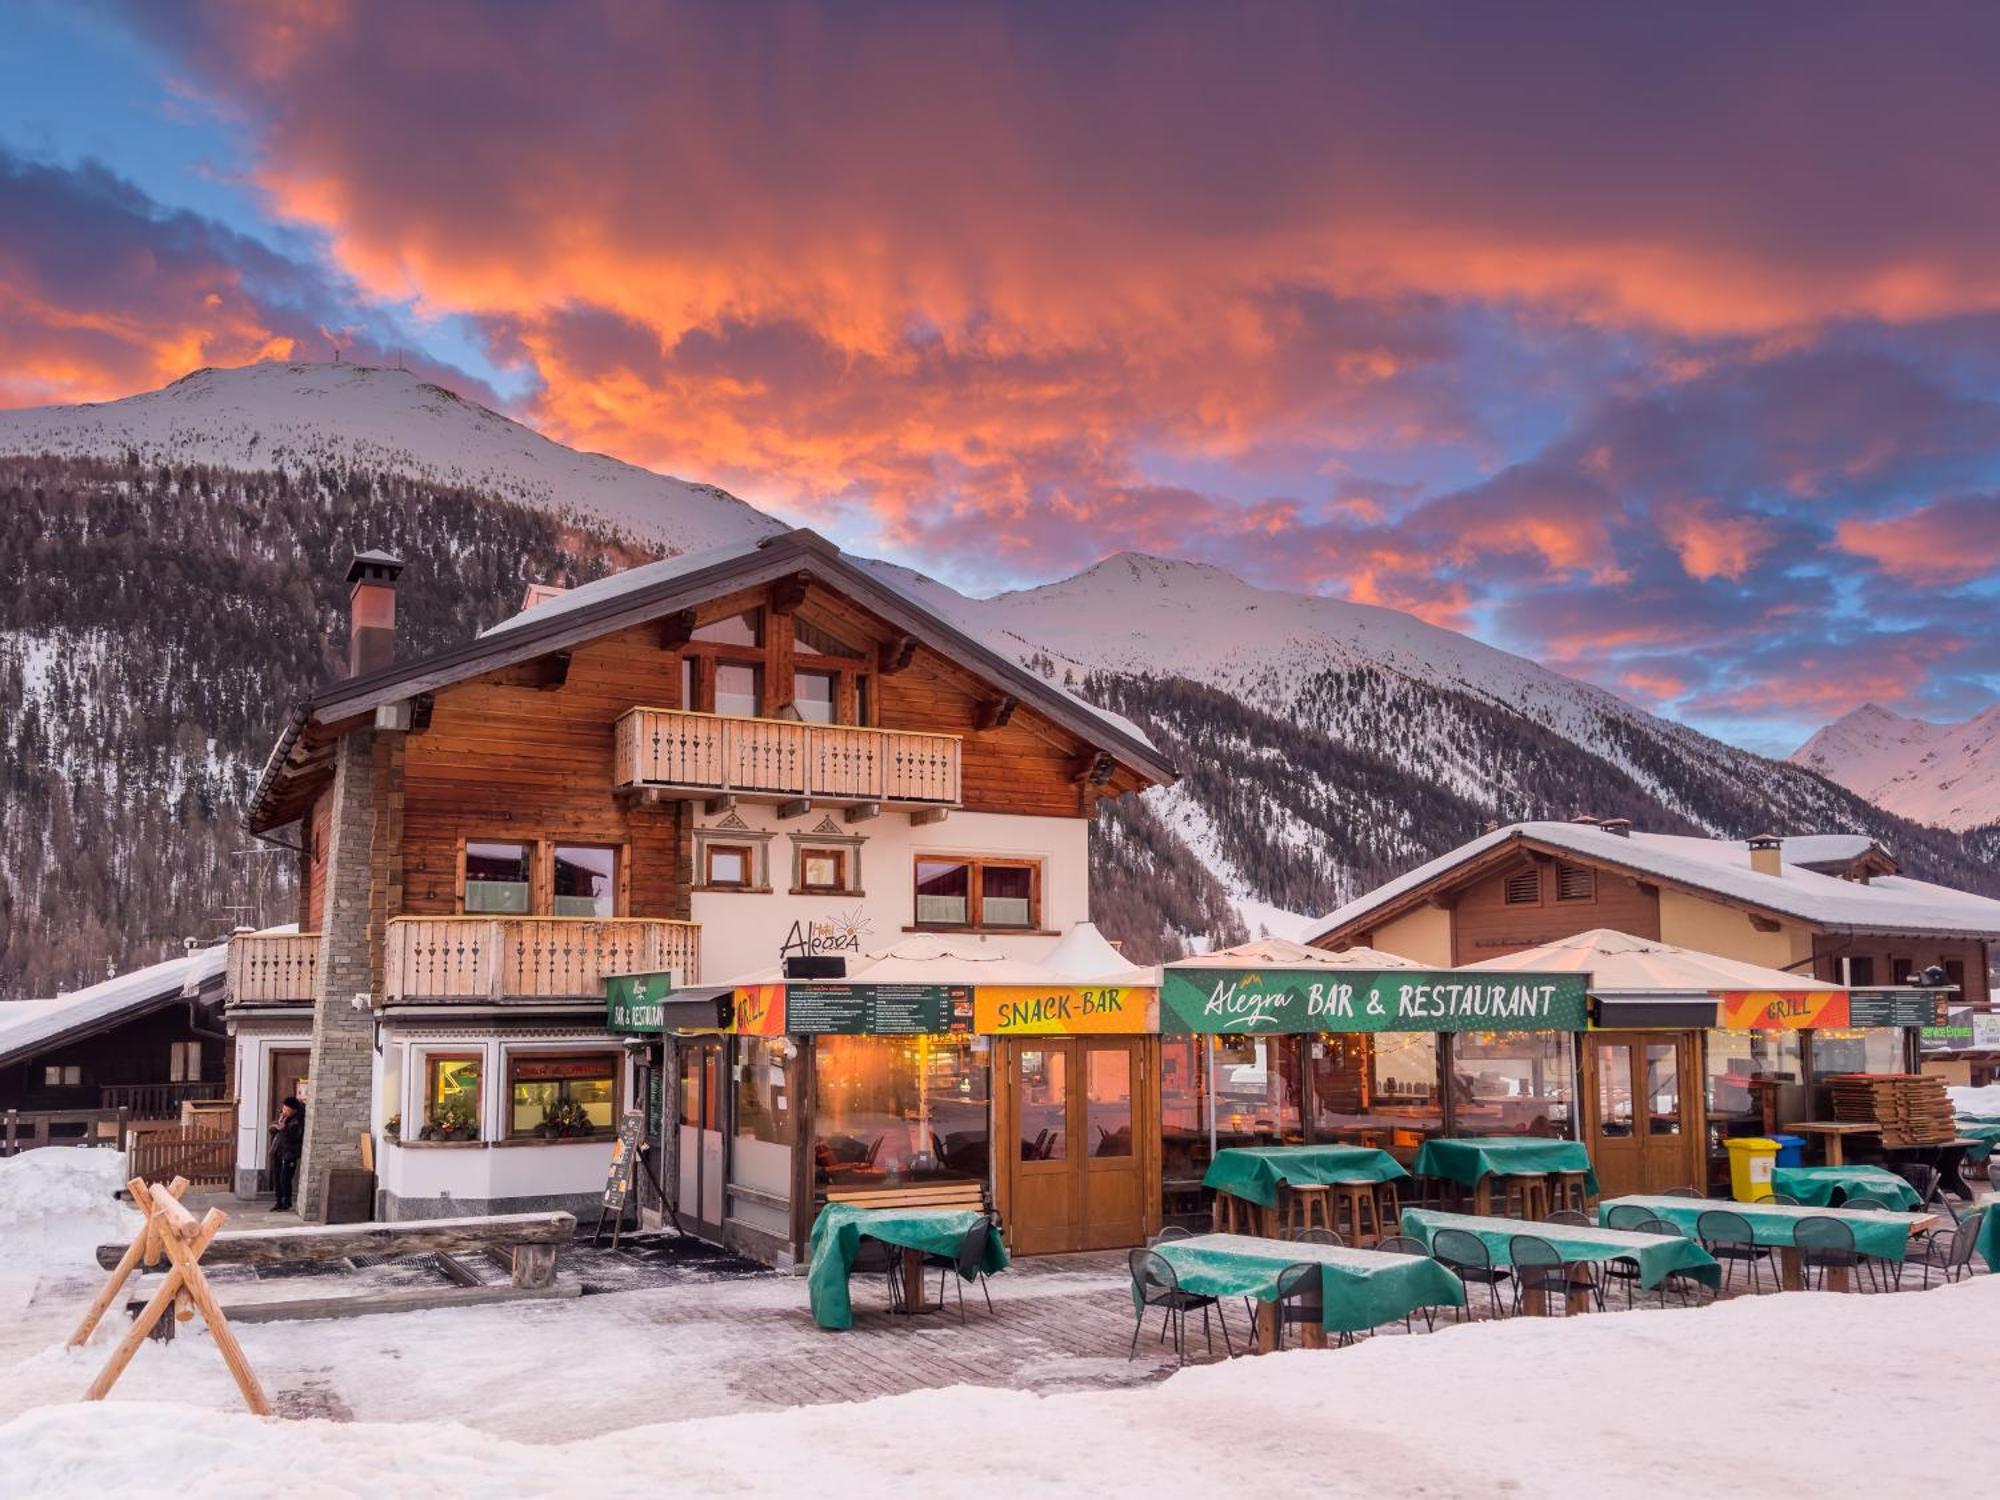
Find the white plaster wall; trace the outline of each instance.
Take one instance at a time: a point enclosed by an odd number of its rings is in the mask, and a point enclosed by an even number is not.
[[[269,1123],[276,1115],[276,1100],[271,1097],[269,1054],[273,1049],[310,1048],[312,1038],[309,1026],[306,1030],[265,1032],[240,1029],[234,1039],[236,1075],[238,1091],[237,1162],[238,1171],[262,1171],[268,1164]]]
[[[609,1134],[582,1141],[503,1144],[507,1105],[505,1058],[509,1055],[609,1050],[619,1054],[620,1110],[634,1107],[634,1070],[617,1037],[506,1040],[471,1030],[459,1034],[432,1033],[385,1045],[377,1082],[375,1129],[384,1144],[378,1160],[378,1186],[404,1199],[450,1197],[472,1200],[592,1193],[601,1190],[616,1135]],[[389,1108],[392,1099],[420,1108],[428,1058],[434,1054],[482,1056],[481,1144],[406,1147],[387,1143],[383,1130],[389,1115],[400,1112],[411,1135],[422,1126],[414,1108]]]
[[[954,812],[943,822],[913,828],[906,813],[892,810],[861,824],[845,824],[834,809],[841,836],[860,835],[865,841],[859,848],[860,895],[791,896],[793,833],[808,834],[828,815],[821,808],[802,818],[781,821],[772,807],[738,806],[737,816],[755,832],[769,832],[769,892],[694,890],[690,915],[701,924],[702,981],[714,984],[776,968],[795,922],[804,930],[817,920],[841,929],[859,924],[861,953],[879,952],[914,934],[914,860],[920,855],[989,855],[1038,859],[1042,865],[1041,929],[1057,934],[1088,918],[1088,820]],[[1047,954],[1057,940],[1050,936],[953,934],[953,942],[989,943],[1006,955],[1032,960]],[[696,810],[696,828],[715,830],[723,819]]]

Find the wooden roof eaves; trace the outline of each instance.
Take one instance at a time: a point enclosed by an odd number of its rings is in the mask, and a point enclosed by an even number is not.
[[[884,587],[814,532],[799,530],[770,537],[752,552],[581,608],[559,612],[410,663],[358,678],[337,681],[300,703],[265,768],[250,804],[253,827],[281,777],[292,741],[310,723],[326,724],[526,661],[698,604],[722,589],[756,586],[805,569],[815,570],[881,618],[954,661],[975,663],[977,671],[1014,692],[1040,714],[1089,744],[1101,746],[1154,784],[1177,780],[1177,770],[1163,755],[1068,698],[1064,693],[921,606]]]

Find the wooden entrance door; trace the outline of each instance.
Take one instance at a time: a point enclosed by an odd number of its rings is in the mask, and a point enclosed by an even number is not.
[[[1027,1254],[1128,1247],[1141,1243],[1160,1218],[1157,1039],[1141,1037],[1035,1037],[1002,1041],[995,1139],[999,1206],[1013,1252]]]
[[[259,1140],[265,1142],[259,1149],[268,1159],[269,1122],[276,1120],[280,1101],[287,1097],[298,1097],[304,1102],[308,1096],[311,1053],[310,1048],[273,1048],[267,1053],[268,1073],[268,1092],[264,1101],[265,1109]],[[262,1163],[259,1180],[260,1190],[269,1191],[273,1186],[270,1161],[266,1158]]]
[[[1705,1131],[1697,1033],[1666,1031],[1606,1031],[1587,1034],[1585,1053],[1585,1135],[1604,1197],[1658,1193],[1673,1186],[1703,1184]]]

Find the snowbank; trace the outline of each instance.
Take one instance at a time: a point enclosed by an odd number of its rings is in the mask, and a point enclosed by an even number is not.
[[[1955,1111],[1960,1114],[1987,1114],[2000,1115],[2000,1084],[1990,1084],[1982,1087],[1950,1086],[1946,1091]]]
[[[132,1237],[140,1215],[114,1197],[127,1181],[124,1154],[113,1150],[49,1147],[0,1159],[0,1302],[0,1313],[24,1303],[43,1273],[95,1275],[94,1249],[100,1243]]]
[[[849,1405],[809,1406],[649,1427],[551,1446],[518,1443],[445,1420],[401,1425],[259,1420],[180,1404],[55,1405],[30,1411],[0,1429],[10,1482],[42,1500],[175,1491],[313,1500],[435,1494],[442,1475],[451,1494],[638,1496],[892,1496],[1149,1497],[1246,1493],[1448,1497],[1691,1494],[1718,1497],[1868,1497],[1959,1488],[1964,1451],[1911,1440],[1911,1433],[1976,1430],[2000,1373],[2000,1352],[1977,1335],[2000,1319],[2000,1276],[1898,1296],[1785,1295],[1743,1299],[1717,1307],[1444,1327],[1436,1335],[1374,1339],[1352,1349],[1243,1359],[1189,1370],[1151,1389],[1057,1395],[961,1386]],[[582,1352],[576,1369],[558,1369],[536,1343],[492,1348],[525,1385],[617,1379]]]

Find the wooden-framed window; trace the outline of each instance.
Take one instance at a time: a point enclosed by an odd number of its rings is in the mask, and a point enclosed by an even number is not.
[[[614,1134],[618,1117],[620,1054],[614,1052],[559,1054],[513,1052],[506,1059],[509,1091],[506,1134],[509,1139],[584,1139]]]
[[[989,857],[922,855],[915,860],[915,915],[917,927],[1031,931],[1040,929],[1040,865],[1038,861]]]
[[[1586,902],[1595,900],[1595,872],[1594,867],[1558,862],[1556,869],[1556,898],[1558,902]]]
[[[730,660],[717,660],[714,665],[714,713],[734,717],[759,717],[762,713],[762,701],[764,669],[760,665]]]
[[[842,848],[810,847],[801,848],[799,855],[799,889],[810,892],[844,892],[848,889],[847,874],[847,851]]]
[[[793,706],[801,720],[812,723],[831,724],[836,722],[839,674],[829,671],[798,669],[793,674]]]
[[[464,908],[466,913],[525,915],[533,910],[532,881],[532,845],[521,841],[468,840],[465,845]]]
[[[436,1053],[426,1056],[423,1117],[417,1138],[425,1140],[478,1140],[481,1136],[483,1056],[477,1053],[454,1054]]]
[[[1849,958],[1847,981],[1852,986],[1866,988],[1875,985],[1875,963],[1873,955],[1857,955]]]
[[[713,620],[694,629],[691,635],[691,640],[710,644],[748,648],[760,648],[764,643],[763,610],[751,609],[737,614]]]
[[[749,845],[709,842],[704,845],[703,884],[711,888],[732,889],[751,889],[755,884],[755,850]]]
[[[558,844],[553,848],[551,889],[554,915],[561,917],[585,917],[610,918],[617,914],[618,849],[605,846]]]
[[[176,1083],[197,1082],[202,1079],[202,1043],[198,1040],[170,1042],[169,1081]]]
[[[1508,875],[1505,882],[1503,902],[1507,905],[1532,905],[1540,903],[1540,872],[1538,867],[1532,865]]]
[[[43,1067],[43,1087],[50,1088],[81,1087],[83,1080],[83,1073],[80,1065],[72,1064],[66,1065],[50,1064]]]

